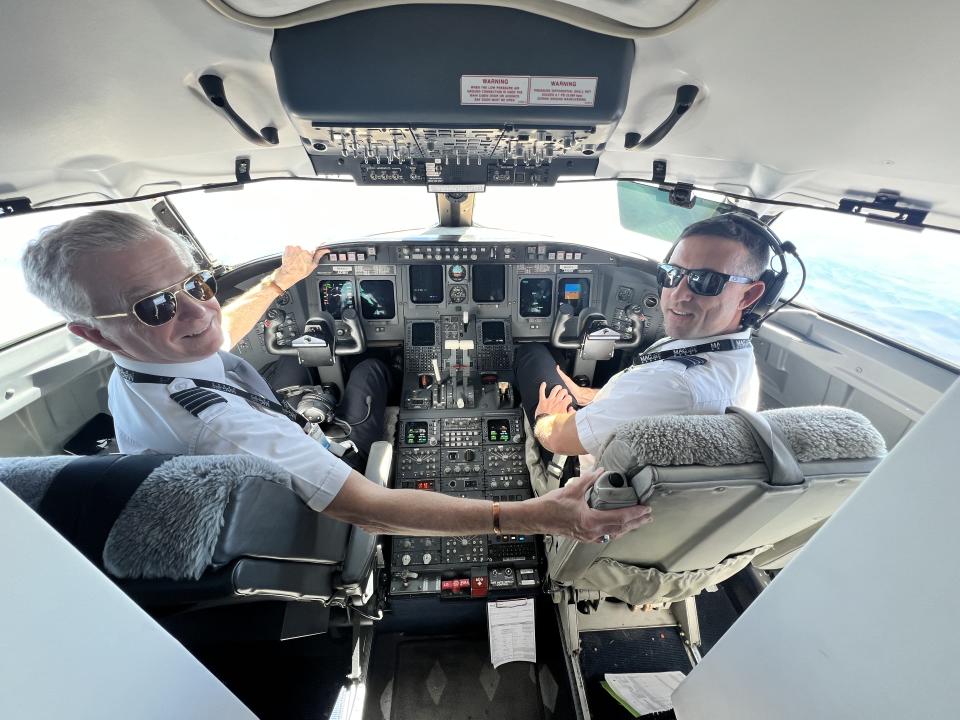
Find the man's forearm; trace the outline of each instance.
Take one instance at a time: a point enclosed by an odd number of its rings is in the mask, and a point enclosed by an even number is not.
[[[488,534],[494,532],[492,502],[483,500],[466,500],[431,491],[399,489],[387,490],[356,474],[356,480],[352,475],[327,509],[327,513],[336,518],[359,526],[371,532],[383,534],[401,534],[443,536]],[[522,513],[501,510],[501,527],[507,533],[506,522],[512,526]]]
[[[222,328],[231,348],[237,344],[243,337],[253,329],[270,306],[285,289],[274,283],[272,273],[222,308]]]
[[[534,429],[535,439],[548,451],[565,455],[577,455],[586,453],[585,449],[580,442],[576,427],[575,412],[546,415],[536,422]]]
[[[354,471],[324,512],[332,517],[356,525],[374,533],[431,536],[483,535],[494,533],[494,503],[484,500],[468,500],[422,490],[385,489]],[[585,501],[586,494],[599,472],[570,480],[564,487],[536,498],[518,502],[508,502],[500,504],[499,525],[504,534],[558,534],[586,541],[595,541],[606,534],[615,537],[649,520],[649,509],[641,505],[602,511],[589,508]]]

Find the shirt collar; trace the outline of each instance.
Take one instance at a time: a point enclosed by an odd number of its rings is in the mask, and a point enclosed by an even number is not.
[[[132,371],[165,376],[219,380],[225,378],[223,362],[218,353],[213,354],[198,361],[179,363],[153,363],[135,360],[114,353],[113,358],[116,364]]]
[[[667,350],[688,347],[693,347],[701,344],[705,344],[724,339],[749,339],[752,331],[749,328],[730,333],[701,338],[694,338],[671,340],[657,347],[656,350]]]

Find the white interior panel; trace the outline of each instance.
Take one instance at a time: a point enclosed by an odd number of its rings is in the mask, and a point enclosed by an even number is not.
[[[928,717],[955,717],[960,706],[960,668],[954,658],[960,638],[954,599],[960,590],[960,574],[956,570],[956,509],[960,503],[960,484],[955,481],[960,452],[956,439],[956,421],[960,414],[960,386],[955,384],[757,599],[673,694],[677,717],[683,720],[806,720],[813,718],[869,718],[876,720]]]
[[[162,720],[169,719],[254,718],[253,714],[190,654],[81,555],[5,487],[0,485],[0,572],[3,576],[3,601],[0,616],[0,675],[4,692],[0,693],[0,717],[51,720],[63,718]]]

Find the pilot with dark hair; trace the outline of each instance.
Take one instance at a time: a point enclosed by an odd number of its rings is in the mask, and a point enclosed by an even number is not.
[[[516,363],[518,385],[525,412],[543,449],[559,455],[580,455],[582,472],[593,466],[602,446],[619,425],[642,416],[723,413],[731,405],[756,410],[759,398],[759,383],[749,330],[742,325],[742,315],[763,296],[765,284],[758,279],[769,264],[769,244],[748,224],[722,215],[695,223],[684,229],[668,263],[660,266],[657,277],[662,289],[661,304],[667,336],[647,349],[646,354],[712,344],[713,350],[637,364],[613,376],[602,388],[582,388],[563,372],[548,349],[542,344],[526,344],[519,347]]]
[[[250,332],[276,297],[312,272],[325,250],[312,252],[288,246],[279,268],[222,310],[216,298],[216,281],[211,272],[199,269],[180,237],[131,214],[100,210],[50,229],[27,247],[22,263],[30,291],[67,317],[69,331],[112,353],[117,365],[109,384],[109,402],[121,451],[181,454],[251,454],[273,461],[293,476],[293,489],[312,508],[374,532],[429,535],[505,533],[553,533],[587,541],[619,536],[649,519],[649,508],[639,506],[609,512],[587,507],[583,496],[599,474],[588,474],[559,491],[531,500],[503,504],[456,498],[439,493],[385,488],[368,480],[328,450],[320,434],[307,435],[250,364],[238,357],[222,351]],[[372,395],[369,428],[381,429],[388,381],[383,365],[365,361],[354,369],[345,394],[356,406],[348,410],[347,420],[357,420],[356,436],[364,397]],[[365,450],[379,434],[372,429],[360,443]]]

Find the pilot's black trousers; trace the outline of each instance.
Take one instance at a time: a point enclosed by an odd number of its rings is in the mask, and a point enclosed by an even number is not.
[[[385,408],[392,384],[392,379],[388,368],[382,361],[374,359],[365,359],[355,366],[351,371],[345,387],[343,397],[336,411],[336,416],[352,425],[349,438],[357,445],[360,455],[361,467],[356,467],[349,457],[344,460],[362,472],[371,446],[375,441],[383,439],[385,427]]]
[[[385,363],[375,359],[365,359],[356,365],[350,373],[341,400],[336,410],[336,417],[351,424],[350,438],[357,446],[360,455],[349,454],[344,457],[344,461],[362,472],[372,443],[383,438],[385,427],[385,409],[388,396],[392,388],[392,377]],[[303,367],[293,362],[279,362],[264,373],[264,377],[273,389],[310,383]],[[339,429],[331,434],[339,435]],[[367,398],[370,398],[368,412]]]
[[[536,408],[539,402],[539,387],[542,382],[546,382],[545,394],[549,394],[556,385],[565,386],[557,371],[557,360],[546,346],[539,343],[525,343],[518,346],[515,359],[516,383],[521,396],[521,403],[532,429],[536,413]],[[541,458],[547,463],[553,454],[541,447]]]

